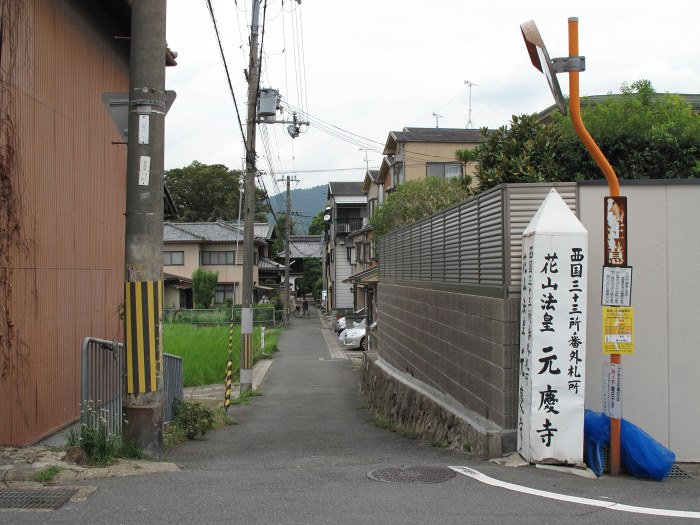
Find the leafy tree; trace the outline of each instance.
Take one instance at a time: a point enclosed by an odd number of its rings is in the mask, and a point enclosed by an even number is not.
[[[165,180],[179,214],[182,222],[214,221],[218,219],[229,220],[236,220],[238,217],[240,190],[243,183],[243,176],[240,170],[231,170],[222,164],[207,165],[194,160],[188,167],[167,170],[165,174]],[[269,209],[262,190],[256,189],[256,221],[266,222],[265,212]]]
[[[196,307],[205,309],[210,307],[215,297],[215,291],[218,280],[218,272],[210,272],[198,268],[192,273],[193,299]]]
[[[444,180],[436,177],[428,177],[423,179],[409,181],[398,186],[395,191],[390,194],[384,205],[379,208],[370,221],[376,239],[387,233],[428,216],[463,200],[472,193],[459,179]]]
[[[586,103],[586,99],[582,100],[582,117],[587,129],[605,155],[620,179],[648,179],[693,178],[700,176],[700,117],[679,95],[657,94],[648,80],[641,80],[629,85],[623,83],[620,95],[610,95],[598,103]],[[575,133],[570,118],[554,113],[550,123],[539,123],[536,115],[513,116],[510,128],[502,127],[492,133],[482,129],[485,141],[476,148],[478,192],[502,183],[571,181],[601,179],[603,174]]]
[[[681,96],[673,94],[657,94],[649,80],[640,80],[629,85],[625,83],[621,87],[621,94],[609,96],[601,103],[587,105],[582,101],[582,117],[588,131],[595,140],[621,179],[648,179],[693,178],[700,176],[700,117]],[[565,169],[577,179],[596,179],[601,177],[600,170],[576,136],[570,119],[557,114],[553,119],[564,133],[564,139],[558,154]]]
[[[502,183],[526,183],[564,180],[566,176],[556,156],[558,149],[562,142],[563,133],[555,124],[538,122],[537,115],[512,116],[510,128],[503,126],[496,130],[490,132],[486,129],[481,129],[485,140],[474,150],[479,163],[476,171],[477,181],[477,191],[480,192]]]
[[[325,209],[322,209],[313,217],[308,228],[308,235],[321,235],[325,230],[325,223],[323,217],[326,213]]]
[[[461,162],[463,166],[463,176],[462,181],[465,186],[469,188],[473,186],[473,177],[467,174],[467,172],[469,165],[474,163],[477,161],[477,157],[475,149],[459,149],[455,151],[455,159]]]
[[[320,291],[322,287],[322,261],[313,257],[306,257],[303,262],[303,273],[300,284],[301,288],[307,292],[311,291],[315,299],[320,297]]]

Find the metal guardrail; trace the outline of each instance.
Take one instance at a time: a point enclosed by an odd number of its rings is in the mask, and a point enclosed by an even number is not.
[[[105,418],[108,431],[113,434],[121,434],[123,421],[122,410],[124,385],[125,359],[122,344],[116,341],[110,341],[88,337],[84,339],[82,347],[81,386],[81,423],[96,424],[95,418]]]
[[[109,433],[121,434],[123,421],[122,410],[125,387],[125,359],[122,343],[89,337],[84,339],[81,357],[81,398],[82,402],[81,423],[95,424],[100,417],[105,419]],[[172,405],[175,398],[183,399],[183,378],[181,357],[169,354],[163,354],[164,358],[164,423],[172,421]]]
[[[164,353],[164,411],[164,423],[168,423],[172,421],[173,415],[172,410],[174,399],[184,399],[183,374],[183,366],[181,357]]]

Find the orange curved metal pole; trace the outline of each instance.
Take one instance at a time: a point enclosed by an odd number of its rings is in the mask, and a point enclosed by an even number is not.
[[[580,106],[579,75],[578,71],[569,71],[570,95],[570,109],[571,117],[574,129],[580,139],[602,171],[608,183],[611,196],[620,196],[619,183],[617,177],[612,167],[586,129],[581,117]],[[569,18],[568,22],[569,36],[569,56],[574,57],[579,55],[578,42],[578,18]]]
[[[620,189],[618,179],[612,167],[586,129],[581,117],[580,106],[579,71],[569,71],[570,91],[570,112],[574,129],[585,146],[602,171],[607,181],[611,196],[620,196]],[[620,431],[621,419],[610,418],[610,472],[612,476],[618,476],[620,469]],[[568,23],[569,47],[569,57],[579,56],[578,39],[578,18],[569,18]],[[614,364],[621,364],[621,354],[610,354],[610,362]]]

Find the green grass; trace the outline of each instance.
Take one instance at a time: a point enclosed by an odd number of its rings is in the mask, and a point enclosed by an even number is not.
[[[184,387],[223,383],[225,378],[229,341],[229,326],[197,328],[191,325],[177,324],[164,324],[164,352],[182,357],[183,363],[183,377]],[[239,376],[240,364],[240,326],[236,326],[233,333],[232,344],[232,356],[234,381]],[[277,342],[281,329],[271,329],[267,328],[265,336],[265,353],[270,355],[277,351]],[[262,353],[260,346],[260,329],[255,326],[253,336],[253,361],[256,362],[265,357]]]
[[[242,393],[237,397],[232,400],[232,405],[251,404],[252,398],[264,395],[259,390],[253,389]]]
[[[50,466],[44,470],[39,472],[33,476],[32,480],[38,482],[42,483],[46,483],[51,482],[58,473],[63,469],[58,466]]]
[[[410,439],[420,439],[420,434],[413,429],[405,427],[400,427],[396,425],[393,421],[389,420],[376,416],[373,420],[374,425],[380,428],[396,433],[405,438]]]

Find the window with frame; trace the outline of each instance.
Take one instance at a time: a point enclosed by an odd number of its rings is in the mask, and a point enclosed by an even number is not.
[[[462,170],[463,167],[461,163],[426,163],[427,176],[431,176],[445,179],[458,178],[463,175]]]
[[[355,244],[356,261],[355,259],[356,264],[357,263],[364,262],[363,245],[361,242],[359,242]]]
[[[395,162],[392,168],[392,186],[395,187],[405,182],[404,163],[400,161],[401,162]]]
[[[225,303],[226,299],[231,299],[235,304],[235,285],[217,285],[215,291],[215,304],[221,304]]]
[[[369,199],[368,204],[368,218],[372,218],[376,212],[378,199],[372,198],[374,199]]]
[[[364,242],[363,245],[363,261],[367,263],[371,262],[372,255],[371,250],[371,242]]]
[[[184,251],[163,251],[163,265],[184,265]]]
[[[202,251],[200,254],[200,260],[202,265],[231,265],[235,264],[235,251]]]
[[[351,262],[352,264],[352,259],[354,247],[351,246],[346,248],[347,256],[347,260]]]

